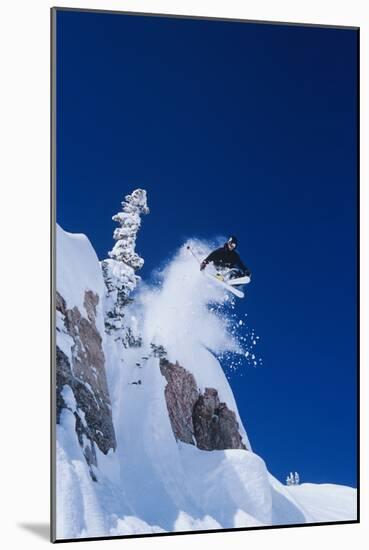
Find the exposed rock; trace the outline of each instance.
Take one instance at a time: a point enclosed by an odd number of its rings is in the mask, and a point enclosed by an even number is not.
[[[167,406],[169,416],[174,434],[176,438],[186,443],[194,444],[194,429],[192,420],[193,408],[199,396],[194,376],[177,363],[173,364],[164,358],[161,358],[160,363],[161,372],[168,382],[165,388],[165,395]]]
[[[177,362],[173,364],[163,357],[159,360],[161,372],[166,379],[165,395],[168,412],[174,434],[177,440],[196,445],[201,450],[246,449],[239,431],[239,426],[234,412],[229,409],[226,403],[220,402],[217,390],[213,388],[206,388],[204,394],[199,391],[194,376]]]
[[[77,307],[67,309],[65,301],[61,295],[57,292],[56,301],[56,307],[61,316],[62,321],[59,325],[57,330],[66,334],[72,339],[71,356],[72,362],[57,344],[56,361],[57,391],[57,422],[59,423],[61,410],[65,407],[70,408],[63,398],[63,388],[66,384],[71,388],[76,402],[76,408],[73,412],[76,419],[76,432],[85,457],[90,469],[91,477],[96,480],[92,467],[97,465],[95,443],[103,453],[107,454],[110,448],[116,449],[116,439],[112,420],[111,403],[107,383],[105,367],[105,359],[102,347],[102,339],[96,326],[96,309],[99,299],[98,295],[90,291],[85,291],[84,304],[88,318],[83,317]]]
[[[213,388],[206,388],[204,394],[200,395],[194,407],[192,421],[193,419],[194,432],[197,444],[200,449],[208,450],[237,449],[246,449],[239,432],[239,426],[237,422],[235,413],[228,408],[226,403],[220,402],[217,390]]]

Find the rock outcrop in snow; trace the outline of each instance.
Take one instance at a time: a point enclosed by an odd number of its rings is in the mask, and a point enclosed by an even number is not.
[[[165,397],[172,428],[176,439],[189,444],[194,444],[200,449],[207,451],[229,449],[246,449],[239,431],[239,426],[234,412],[229,409],[226,403],[220,402],[218,392],[215,388],[205,388],[204,394],[198,390],[195,377],[178,363],[170,363],[166,358],[160,358],[160,369],[167,382],[165,389]]]
[[[75,429],[78,440],[89,468],[92,479],[96,481],[96,472],[93,467],[97,467],[96,446],[105,454],[116,447],[116,441],[110,396],[107,384],[103,343],[100,297],[95,289],[80,289],[81,295],[75,304],[75,298],[61,283],[60,288],[64,290],[65,298],[57,290],[56,299],[57,331],[56,362],[57,400],[57,423],[59,423],[63,408],[67,408],[73,412],[75,419]],[[63,251],[68,257],[68,249],[74,245],[66,234],[58,227],[58,244],[60,248],[60,262],[64,262]],[[80,264],[74,264],[73,269],[77,275],[88,250],[79,259]],[[102,276],[95,264],[97,279]],[[75,280],[75,285],[78,286],[78,275]],[[97,327],[97,316],[101,316]]]
[[[105,359],[102,347],[102,339],[95,325],[96,307],[99,297],[91,291],[86,291],[84,304],[87,311],[88,318],[83,317],[76,306],[72,309],[67,309],[65,301],[61,295],[57,293],[56,307],[59,314],[59,331],[72,340],[71,353],[71,363],[66,354],[57,346],[57,421],[63,407],[68,407],[68,402],[62,397],[66,385],[71,388],[77,405],[77,410],[73,411],[76,419],[76,431],[79,442],[84,451],[86,460],[89,465],[97,466],[96,460],[95,443],[105,455],[111,448],[116,449],[116,441],[112,418],[110,397],[107,385],[105,369]]]
[[[215,388],[205,388],[204,394],[200,394],[193,411],[193,423],[196,442],[199,449],[208,450],[242,449],[246,450],[246,447],[239,432],[239,426],[234,412],[229,409],[226,403],[220,402],[218,392]]]
[[[160,369],[162,374],[165,378],[167,383],[164,390],[167,408],[169,417],[174,435],[177,440],[190,444],[197,444],[194,437],[193,414],[194,407],[198,399],[199,394],[194,376],[176,362],[175,364],[171,363],[163,357],[160,361]]]

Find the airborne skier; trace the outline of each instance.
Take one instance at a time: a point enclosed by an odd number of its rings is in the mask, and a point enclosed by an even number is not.
[[[223,246],[211,252],[200,264],[200,271],[204,270],[208,264],[212,262],[216,268],[218,268],[222,271],[227,270],[229,274],[229,279],[244,277],[246,276],[251,278],[251,272],[242,261],[239,255],[235,250],[238,243],[236,236],[231,236]]]

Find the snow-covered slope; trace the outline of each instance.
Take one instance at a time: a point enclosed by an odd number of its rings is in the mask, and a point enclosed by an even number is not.
[[[84,301],[85,291],[89,290],[97,294],[99,297],[104,296],[105,291],[105,287],[97,256],[88,238],[83,234],[74,234],[66,232],[57,224],[56,243],[56,286],[57,290],[63,297],[69,310],[75,306],[87,317],[87,312],[85,308]],[[100,329],[103,334],[104,328],[102,309],[102,303],[101,300],[97,307],[98,311],[97,317]]]
[[[288,487],[289,492],[298,504],[305,510],[306,517],[308,517],[310,522],[321,522],[344,521],[350,519],[356,519],[356,490],[350,487],[340,486],[332,484],[314,484],[306,483],[300,485]]]
[[[283,486],[269,473],[263,460],[253,452],[228,381],[216,356],[227,351],[243,353],[242,344],[232,330],[227,315],[228,295],[203,276],[184,246],[160,274],[155,285],[147,286],[141,283],[134,302],[125,306],[124,325],[140,335],[129,345],[112,331],[104,332],[104,311],[112,311],[110,291],[108,305],[104,310],[106,291],[99,262],[87,238],[66,233],[58,229],[57,289],[65,302],[60,305],[57,339],[65,353],[58,362],[60,402],[57,432],[57,539],[173,531],[183,531],[355,519],[356,490],[350,488],[328,485]],[[102,420],[88,418],[83,384],[90,388],[91,400],[106,404],[101,410]],[[78,372],[81,358],[89,344],[96,351]],[[206,243],[192,241],[192,246],[202,256],[208,249]],[[100,379],[92,376],[87,383],[88,369],[99,372]],[[70,320],[78,319],[78,331],[71,331]],[[86,299],[86,292],[92,292],[95,310]],[[209,410],[211,419],[206,423],[203,415]],[[74,307],[81,313],[74,318],[71,312]],[[84,325],[90,340],[84,336]],[[114,431],[110,431],[110,415]],[[76,382],[77,374],[84,376]],[[228,440],[231,448],[224,447]]]

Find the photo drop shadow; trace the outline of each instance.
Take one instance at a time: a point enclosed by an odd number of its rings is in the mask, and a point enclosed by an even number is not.
[[[22,523],[18,523],[17,526],[32,533],[38,536],[38,537],[48,541],[50,540],[50,527],[48,523],[33,523],[29,522],[29,523],[24,522]]]

